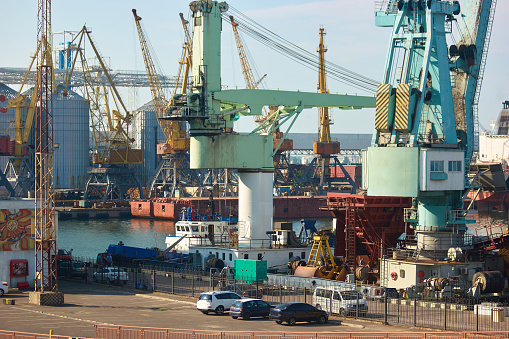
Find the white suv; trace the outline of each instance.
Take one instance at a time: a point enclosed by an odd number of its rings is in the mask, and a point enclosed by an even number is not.
[[[8,286],[7,282],[0,281],[0,296],[4,295],[4,294],[8,293]]]
[[[227,291],[211,291],[209,292],[205,292],[201,294],[197,303],[197,309],[201,311],[202,313],[207,314],[211,311],[214,311],[218,315],[222,315],[225,310],[229,310],[235,300],[241,299],[241,296],[233,292]]]

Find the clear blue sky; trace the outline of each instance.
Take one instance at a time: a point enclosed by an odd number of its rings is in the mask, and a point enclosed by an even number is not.
[[[334,63],[376,80],[382,79],[390,33],[390,29],[375,27],[374,22],[374,0],[356,0],[312,1],[308,0],[248,1],[232,0],[229,4],[277,34],[311,52],[315,52],[318,45],[318,29],[323,26],[326,30],[325,44],[328,48],[326,58]],[[183,33],[178,13],[183,12],[185,16],[189,15],[188,0],[152,1],[111,0],[104,1],[90,0],[85,1],[52,1],[52,18],[53,32],[68,31],[78,31],[85,24],[92,29],[92,34],[104,57],[108,57],[112,69],[145,70],[131,9],[136,8],[143,19],[145,30],[152,44],[163,71],[168,75],[176,75],[183,39]],[[509,100],[509,67],[507,62],[509,51],[506,34],[509,30],[509,21],[505,19],[509,13],[509,2],[500,0],[497,8],[479,107],[480,122],[487,130],[500,112],[502,101]],[[17,0],[2,5],[2,51],[0,55],[0,67],[27,67],[35,49],[37,16],[37,1]],[[316,92],[317,74],[310,70],[245,37],[246,43],[255,60],[256,67],[262,75],[267,74],[265,88]],[[333,109],[332,133],[371,133],[374,125],[374,110],[339,111]],[[223,26],[223,49],[222,84],[232,88],[244,88],[244,83],[230,26]],[[292,131],[316,133],[318,129],[317,109],[304,111]],[[140,106],[151,99],[148,90],[139,89],[135,97],[132,91],[123,91],[124,101],[131,106]],[[332,93],[364,94],[360,91],[329,79],[328,86]],[[244,131],[250,130],[253,124],[250,118],[239,123],[239,129]],[[54,46],[60,41],[57,35],[54,40]]]

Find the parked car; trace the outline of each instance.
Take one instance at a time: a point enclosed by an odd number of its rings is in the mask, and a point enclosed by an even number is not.
[[[365,316],[368,311],[368,306],[366,301],[360,293],[355,290],[339,290],[333,287],[328,288],[326,287],[317,287],[313,294],[313,305],[320,309],[326,310],[334,314],[338,314],[343,316],[356,314],[357,310],[357,306],[359,308],[358,312],[360,316]]]
[[[375,287],[371,287],[368,292],[366,296],[367,301],[368,300],[372,300],[377,301],[384,302],[385,298],[385,294],[387,294],[387,298],[390,299],[395,299],[399,298],[399,295],[396,289],[394,288]]]
[[[271,309],[270,312],[269,318],[279,324],[286,321],[289,325],[293,325],[297,322],[307,321],[308,322],[315,321],[321,324],[325,324],[328,320],[328,316],[326,311],[317,308],[309,304],[305,303],[296,302],[292,302],[279,305]]]
[[[0,296],[2,296],[7,293],[8,293],[8,286],[7,282],[2,281],[1,283],[0,281]]]
[[[197,309],[201,311],[202,313],[207,314],[212,311],[218,315],[222,315],[227,309],[229,311],[231,306],[235,300],[241,299],[241,296],[233,292],[227,291],[211,291],[207,292],[203,292],[200,296],[197,302]]]
[[[220,288],[221,291],[230,291],[234,292],[243,297],[260,298],[262,297],[262,290],[260,287],[257,291],[257,287],[249,284],[238,285],[240,284],[231,284]]]
[[[57,252],[56,259],[59,260],[72,260],[72,248],[71,251],[68,251],[64,249],[58,249]]]
[[[86,280],[88,276],[87,270],[85,266],[82,262],[69,260],[57,260],[57,272],[58,276],[64,276],[70,278],[80,278]]]
[[[234,320],[240,317],[246,320],[252,317],[269,317],[270,311],[274,306],[270,305],[264,301],[259,299],[242,299],[240,300],[236,300],[232,305],[229,313]]]
[[[128,279],[128,274],[123,270],[117,267],[105,267],[96,272],[94,272],[93,277],[94,281],[98,282],[99,281],[108,283],[117,282],[127,283]]]

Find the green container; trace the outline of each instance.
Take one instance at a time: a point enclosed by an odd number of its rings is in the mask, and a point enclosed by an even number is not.
[[[242,282],[262,282],[267,280],[267,260],[256,260],[240,259],[234,261],[235,275],[235,279]]]

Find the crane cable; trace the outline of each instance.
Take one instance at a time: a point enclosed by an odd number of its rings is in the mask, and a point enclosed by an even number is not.
[[[318,56],[292,43],[260,25],[233,7],[229,5],[229,11],[235,13],[236,21],[239,24],[237,28],[257,41],[267,46],[277,52],[285,56],[310,69],[319,70],[319,60]],[[326,61],[325,67],[329,77],[340,82],[372,93],[376,92],[376,87],[379,82],[349,70],[331,62]],[[229,22],[228,15],[225,13],[222,14],[222,19]]]

